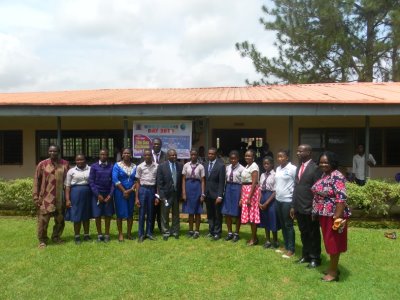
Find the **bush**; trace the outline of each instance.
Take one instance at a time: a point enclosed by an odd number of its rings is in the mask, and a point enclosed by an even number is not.
[[[20,211],[23,211],[29,213],[34,214],[36,210],[33,200],[32,196],[33,184],[33,178],[25,178],[23,179],[19,179],[4,181],[6,180],[0,180],[0,205],[4,207],[13,207]]]
[[[388,214],[392,206],[400,204],[400,184],[384,180],[373,180],[369,179],[365,186],[358,186],[357,184],[349,182],[346,184],[348,199],[348,204],[353,207],[363,209],[368,214],[373,213],[379,215],[388,215]]]

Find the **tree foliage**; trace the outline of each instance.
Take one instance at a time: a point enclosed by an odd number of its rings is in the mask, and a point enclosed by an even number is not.
[[[276,40],[275,45],[278,51],[278,57],[270,57],[261,53],[254,44],[247,42],[237,43],[236,47],[243,57],[247,57],[252,60],[257,72],[263,76],[260,80],[248,84],[291,83],[340,82],[357,81],[363,82],[372,81],[400,81],[400,0],[272,0],[274,7],[269,8],[263,5],[262,9],[266,17],[259,20],[266,30],[276,31]]]

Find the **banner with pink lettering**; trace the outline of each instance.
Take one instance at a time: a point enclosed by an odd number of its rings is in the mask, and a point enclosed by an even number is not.
[[[182,120],[172,120],[160,121],[141,121],[133,122],[133,135],[132,139],[133,143],[133,151],[134,157],[141,157],[145,149],[152,149],[152,140],[155,138],[160,138],[162,142],[162,150],[166,152],[170,149],[175,149],[179,159],[190,159],[190,150],[192,146],[192,121]]]

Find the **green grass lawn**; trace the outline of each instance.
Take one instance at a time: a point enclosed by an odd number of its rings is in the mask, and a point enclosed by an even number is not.
[[[119,243],[116,239],[116,223],[112,223],[112,241],[108,244],[92,242],[83,243],[78,246],[73,243],[72,225],[68,222],[63,236],[68,242],[63,245],[50,245],[45,249],[39,250],[37,246],[36,233],[36,221],[30,218],[8,217],[0,217],[0,299],[73,299],[87,298],[92,299],[161,299],[165,298],[178,299],[356,299],[400,299],[400,253],[399,240],[389,240],[383,236],[384,230],[355,228],[349,228],[349,251],[341,256],[340,267],[341,271],[340,282],[326,283],[320,281],[321,271],[326,268],[327,259],[324,253],[322,266],[315,271],[294,263],[294,259],[286,260],[272,250],[264,250],[261,246],[247,247],[244,240],[249,237],[249,226],[243,226],[242,240],[236,244],[222,240],[214,242],[204,238],[193,240],[185,238],[187,226],[182,223],[182,234],[179,240],[171,239],[166,242],[159,238],[154,242],[147,240],[139,245],[136,240]],[[296,234],[297,253],[300,254],[298,230]],[[260,229],[259,234],[261,245],[264,241],[263,233]],[[207,225],[202,224],[202,234],[205,236]],[[93,222],[90,229],[95,233]],[[134,234],[138,227],[135,221]]]

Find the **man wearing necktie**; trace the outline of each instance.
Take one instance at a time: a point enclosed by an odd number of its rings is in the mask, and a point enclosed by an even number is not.
[[[206,182],[205,195],[205,199],[207,210],[207,217],[209,225],[209,232],[208,237],[212,238],[215,240],[221,239],[222,229],[222,200],[224,191],[225,181],[225,166],[222,161],[217,159],[217,148],[210,148],[208,151],[208,161],[205,165],[206,175],[205,173]]]
[[[314,221],[311,214],[313,199],[313,195],[310,189],[321,176],[322,172],[315,163],[311,160],[312,149],[310,145],[304,144],[298,146],[297,155],[301,164],[296,173],[292,205],[290,212],[291,217],[297,219],[303,247],[302,250],[302,256],[298,261],[298,263],[308,263],[307,268],[314,268],[320,265],[321,261],[321,239],[318,219]]]
[[[177,240],[179,237],[179,232],[180,228],[179,219],[179,201],[182,196],[182,165],[176,162],[177,158],[177,154],[174,149],[170,149],[167,153],[168,160],[158,166],[157,173],[157,188],[159,193],[161,206],[161,229],[165,242],[170,236],[174,236]],[[170,210],[172,213],[172,223],[170,228],[169,224],[169,216]]]
[[[162,140],[159,138],[154,138],[152,141],[152,157],[153,161],[157,164],[161,164],[167,160],[167,156],[165,152],[161,150],[162,146]],[[156,220],[157,222],[160,233],[162,231],[161,228],[161,218],[160,205],[155,205],[154,207],[152,219],[152,227],[151,231],[154,232],[155,222]],[[142,159],[142,163],[144,161],[143,157]]]

